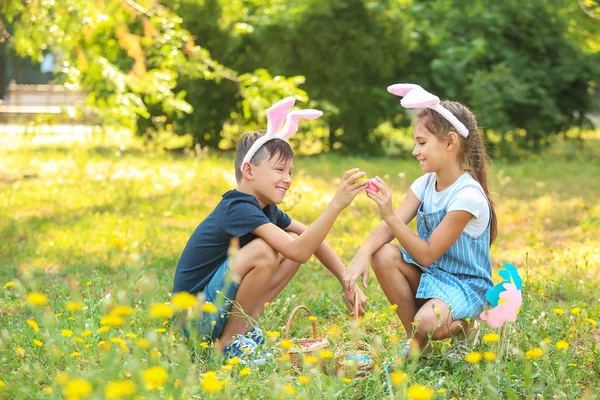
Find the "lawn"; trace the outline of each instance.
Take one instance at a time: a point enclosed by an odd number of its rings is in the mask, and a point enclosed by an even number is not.
[[[592,133],[581,147],[561,141],[543,154],[517,163],[495,162],[491,169],[499,221],[499,235],[491,250],[496,271],[505,261],[516,265],[524,279],[522,308],[517,321],[499,330],[483,324],[476,331],[478,339],[467,344],[471,356],[464,359],[449,358],[453,343],[437,342],[431,355],[399,365],[388,375],[382,363],[394,363],[405,335],[393,310],[371,275],[367,290],[368,312],[360,326],[354,325],[344,306],[340,283],[313,257],[268,309],[258,323],[269,333],[268,346],[278,360],[261,368],[219,361],[208,343],[184,339],[160,304],[168,303],[176,262],[191,232],[218,202],[222,193],[235,186],[231,154],[177,154],[146,148],[138,141],[95,137],[77,143],[41,143],[32,137],[5,136],[0,139],[0,399],[73,398],[373,398],[573,398],[595,399],[600,396],[600,323],[600,238],[600,161],[600,137]],[[421,171],[413,159],[348,157],[336,155],[296,157],[294,183],[281,207],[295,219],[311,224],[332,197],[343,171],[355,167],[384,178],[393,191],[396,207]],[[374,370],[362,379],[336,373],[331,353],[324,351],[325,371],[308,358],[302,375],[291,370],[282,341],[290,310],[303,303],[316,315],[319,334],[330,339],[330,350],[357,337],[373,345],[379,358]],[[327,239],[346,264],[379,221],[377,207],[362,193],[335,223]],[[310,321],[299,314],[292,328],[292,339],[310,335]]]

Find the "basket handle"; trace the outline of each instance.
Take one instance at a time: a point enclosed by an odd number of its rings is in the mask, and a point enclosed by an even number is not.
[[[290,334],[291,324],[294,317],[297,312],[301,309],[305,310],[312,318],[313,314],[306,306],[302,305],[300,305],[293,309],[288,320],[286,324],[285,331],[285,339],[289,341]],[[316,323],[315,321],[311,321],[312,323],[312,327],[314,339],[317,339],[317,334]]]

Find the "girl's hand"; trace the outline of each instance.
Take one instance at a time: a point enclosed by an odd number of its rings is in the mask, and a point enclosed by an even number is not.
[[[343,284],[346,291],[354,292],[355,288],[357,288],[356,283],[355,283],[359,276],[362,276],[362,281],[364,289],[367,287],[367,283],[369,268],[369,257],[365,257],[358,253],[357,253],[345,270],[343,276]]]
[[[379,189],[378,193],[367,188],[366,191],[369,198],[376,202],[379,208],[381,218],[385,221],[391,217],[396,216],[392,206],[392,199],[391,192],[382,179],[378,177],[370,181]]]

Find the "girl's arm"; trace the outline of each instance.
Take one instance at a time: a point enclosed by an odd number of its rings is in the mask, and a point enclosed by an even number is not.
[[[423,266],[429,266],[439,258],[454,244],[469,222],[473,218],[472,214],[466,211],[452,211],[448,213],[427,240],[422,239],[414,232],[407,227],[403,219],[397,214],[393,210],[391,206],[391,194],[389,190],[382,180],[378,178],[374,183],[381,190],[378,192],[367,190],[368,196],[378,204],[381,217],[389,228],[392,233],[404,248],[412,257],[416,261]]]
[[[381,222],[368,237],[349,264],[344,273],[344,284],[346,288],[353,286],[357,278],[362,275],[362,284],[366,289],[370,260],[371,256],[385,244],[393,240],[395,236],[387,223]],[[398,208],[395,213],[406,225],[411,222],[416,215],[419,206],[421,202],[412,191],[410,188],[404,201]]]

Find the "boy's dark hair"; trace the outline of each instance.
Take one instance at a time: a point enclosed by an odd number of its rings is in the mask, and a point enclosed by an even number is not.
[[[273,139],[265,143],[255,154],[250,161],[251,164],[258,165],[265,159],[270,159],[277,155],[277,162],[286,162],[292,159],[294,155],[292,148],[287,142],[281,139]],[[237,183],[241,182],[242,177],[241,166],[244,158],[250,148],[256,140],[266,134],[266,130],[255,131],[245,132],[238,142],[236,151],[235,162],[235,174]]]

